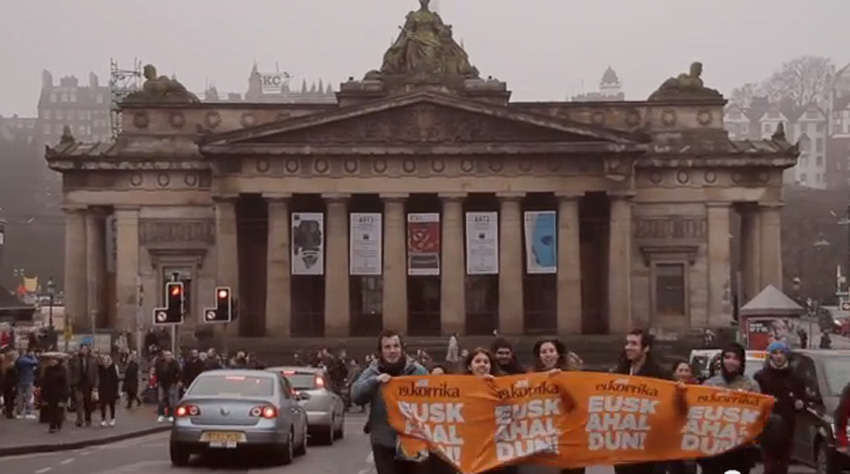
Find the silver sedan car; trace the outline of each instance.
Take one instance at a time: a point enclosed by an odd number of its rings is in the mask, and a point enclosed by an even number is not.
[[[297,401],[306,412],[310,429],[311,441],[316,441],[321,444],[329,445],[333,444],[334,440],[344,438],[345,415],[344,404],[341,397],[332,391],[330,381],[326,372],[322,369],[309,367],[275,367],[268,370],[284,376],[293,387],[297,394]]]
[[[173,466],[187,465],[191,455],[212,450],[227,450],[245,448],[265,448],[270,450],[275,458],[283,464],[291,463],[294,456],[306,453],[308,427],[306,413],[296,400],[296,392],[286,379],[266,371],[256,370],[216,370],[203,373],[196,378],[175,410],[175,417],[170,436],[170,456]]]

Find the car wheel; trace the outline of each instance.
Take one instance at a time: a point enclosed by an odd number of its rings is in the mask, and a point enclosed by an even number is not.
[[[339,425],[334,434],[335,439],[343,439],[344,437],[345,425],[345,417],[344,412],[340,418]]]
[[[839,472],[834,463],[827,445],[824,441],[821,441],[818,448],[815,466],[816,474],[836,474]]]
[[[283,465],[287,465],[292,463],[294,458],[294,443],[295,443],[293,431],[291,430],[289,431],[287,439],[283,445],[279,449],[278,455],[279,463]]]
[[[300,441],[298,448],[294,452],[295,456],[300,456],[305,455],[307,451],[308,439],[308,432],[307,423],[306,422],[302,423],[302,427],[303,425]]]
[[[169,450],[170,458],[172,465],[176,467],[184,467],[188,465],[191,453],[189,451],[186,447],[171,441]]]
[[[333,445],[335,437],[335,418],[336,417],[332,416],[329,425],[326,427],[322,427],[322,431],[321,435],[319,439],[320,443],[328,446]]]

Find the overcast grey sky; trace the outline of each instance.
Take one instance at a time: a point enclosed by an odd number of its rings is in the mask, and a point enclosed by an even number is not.
[[[0,64],[4,64],[0,86],[0,114],[34,115],[40,87],[40,72],[47,68],[57,77],[74,74],[87,83],[88,71],[95,71],[107,83],[110,56],[129,68],[135,56],[158,67],[161,74],[175,74],[189,89],[201,92],[207,80],[215,83],[220,91],[246,91],[247,77],[255,58],[262,72],[273,72],[276,65],[293,75],[299,87],[302,78],[339,82],[380,66],[382,56],[408,12],[419,5],[413,0],[0,0]],[[667,77],[685,71],[692,60],[704,61],[706,85],[726,92],[740,83],[763,79],[788,58],[804,54],[830,55],[839,66],[850,62],[849,0],[438,0],[444,21],[454,25],[455,38],[464,40],[470,58],[484,76],[492,75],[507,82],[515,100],[560,100],[584,90],[594,90],[603,70],[610,64],[622,77],[628,99],[643,99]]]

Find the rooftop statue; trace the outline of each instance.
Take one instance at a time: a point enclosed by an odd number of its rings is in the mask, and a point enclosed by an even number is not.
[[[197,96],[189,91],[178,80],[162,76],[157,76],[156,68],[151,64],[144,66],[143,74],[146,79],[141,90],[130,93],[125,100],[128,102],[144,102],[155,103],[159,102],[180,103],[199,103],[200,101]]]
[[[372,71],[366,75],[366,79],[376,79],[386,75],[397,76],[410,76],[423,79],[431,79],[444,77],[479,78],[479,71],[470,64],[467,53],[453,39],[451,26],[445,24],[437,13],[429,10],[430,0],[420,0],[420,9],[409,13],[398,37],[384,55],[382,67],[379,71]]]
[[[650,101],[680,100],[709,99],[723,99],[723,96],[717,90],[705,87],[701,77],[703,70],[703,65],[699,62],[695,62],[691,64],[689,72],[680,74],[676,77],[672,77],[666,80],[649,98]]]

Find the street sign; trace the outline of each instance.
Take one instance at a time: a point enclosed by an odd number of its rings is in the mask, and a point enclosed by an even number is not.
[[[841,311],[850,312],[850,301],[843,301],[840,303],[840,307]]]
[[[162,325],[169,324],[169,317],[167,308],[154,308],[153,312],[153,316],[154,320],[153,321],[154,325]]]

